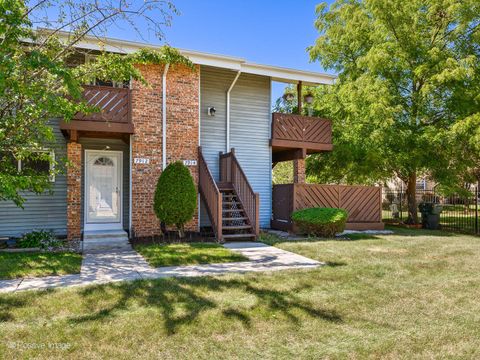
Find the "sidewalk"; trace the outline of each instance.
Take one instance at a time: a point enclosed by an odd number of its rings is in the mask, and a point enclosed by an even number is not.
[[[257,242],[236,242],[223,245],[227,248],[240,253],[249,259],[248,261],[231,263],[197,265],[154,268],[150,267],[144,259],[136,251],[126,251],[113,253],[93,254],[85,254],[82,263],[81,273],[62,276],[52,276],[40,278],[30,278],[10,280],[0,280],[0,293],[61,287],[82,286],[94,284],[100,284],[121,281],[128,281],[140,279],[151,279],[169,277],[189,277],[265,271],[275,271],[289,269],[314,268],[323,264],[319,262],[290,252]]]

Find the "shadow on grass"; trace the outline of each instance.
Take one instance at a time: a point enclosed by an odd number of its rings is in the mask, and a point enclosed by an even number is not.
[[[204,312],[221,307],[215,299],[220,291],[226,296],[233,291],[242,291],[247,294],[255,296],[256,300],[255,309],[279,313],[287,318],[291,323],[300,324],[299,312],[312,317],[335,323],[343,322],[341,316],[335,311],[320,308],[298,298],[297,294],[310,286],[299,286],[284,290],[277,290],[256,285],[254,280],[224,279],[206,277],[191,279],[167,279],[143,280],[131,283],[111,284],[86,288],[79,291],[79,296],[83,296],[87,314],[70,318],[69,323],[76,324],[94,321],[109,320],[118,316],[119,312],[126,311],[133,305],[157,308],[161,314],[165,329],[168,335],[174,335],[180,327],[191,324]],[[252,319],[248,309],[242,310],[236,308],[228,307],[220,310],[220,315],[227,319],[238,321],[246,328],[251,327]],[[116,301],[98,310],[98,299],[109,297]],[[207,297],[206,292],[214,293]]]
[[[345,266],[348,264],[345,262],[339,262],[331,261],[327,261],[326,263],[325,261],[325,266],[332,267],[340,267]]]

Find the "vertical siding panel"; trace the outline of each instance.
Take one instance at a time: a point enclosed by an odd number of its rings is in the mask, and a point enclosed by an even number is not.
[[[271,209],[271,151],[269,143],[270,137],[270,78],[249,74],[242,74],[233,89],[231,95],[231,146],[235,148],[235,153],[254,191],[260,193],[260,227],[265,228],[270,227]]]
[[[241,74],[231,93],[231,147],[236,148],[236,155],[254,190],[260,193],[260,219],[261,227],[269,227],[271,214],[271,152],[269,144],[270,134],[270,78],[266,77],[247,74]],[[236,72],[212,67],[201,66],[201,144],[205,158],[216,180],[219,176],[218,155],[220,151],[225,151],[226,143],[226,92],[236,76]],[[209,225],[208,217],[203,204],[201,204],[201,226]],[[217,110],[214,117],[206,115],[208,106],[214,106]]]
[[[66,216],[66,177],[63,171],[55,177],[55,181],[52,189],[53,193],[48,192],[38,195],[31,193],[24,193],[25,200],[24,209],[16,207],[11,201],[0,201],[0,236],[7,236],[18,237],[27,232],[38,229],[50,229],[59,235],[66,235],[66,227],[67,223]],[[50,123],[53,128],[56,139],[56,144],[51,147],[55,152],[56,162],[63,163],[66,157],[66,142],[59,128],[59,120],[52,120]]]

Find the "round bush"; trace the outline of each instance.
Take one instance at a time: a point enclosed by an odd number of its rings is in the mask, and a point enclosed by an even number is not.
[[[293,222],[301,233],[315,236],[326,237],[334,237],[336,233],[343,232],[345,229],[345,225],[349,214],[344,209],[328,208],[309,208],[293,212],[291,217]]]
[[[192,177],[188,168],[178,161],[168,165],[162,173],[158,180],[154,200],[154,210],[158,218],[167,225],[175,225],[179,232],[180,237],[184,237],[184,226],[193,216],[196,208],[197,200],[197,195],[195,185]]]

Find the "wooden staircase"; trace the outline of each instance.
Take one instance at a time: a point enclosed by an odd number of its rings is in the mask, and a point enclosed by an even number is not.
[[[222,237],[223,241],[234,240],[255,239],[257,235],[253,232],[253,228],[246,213],[242,203],[239,198],[232,184],[225,182],[218,182],[217,185],[222,197]]]
[[[255,240],[259,234],[259,194],[254,192],[238,162],[235,156],[234,149],[229,153],[225,154],[220,154],[219,158],[220,172],[220,181],[216,182],[213,177],[203,156],[201,149],[199,147],[199,191],[205,204],[216,239],[221,242],[232,240]]]

